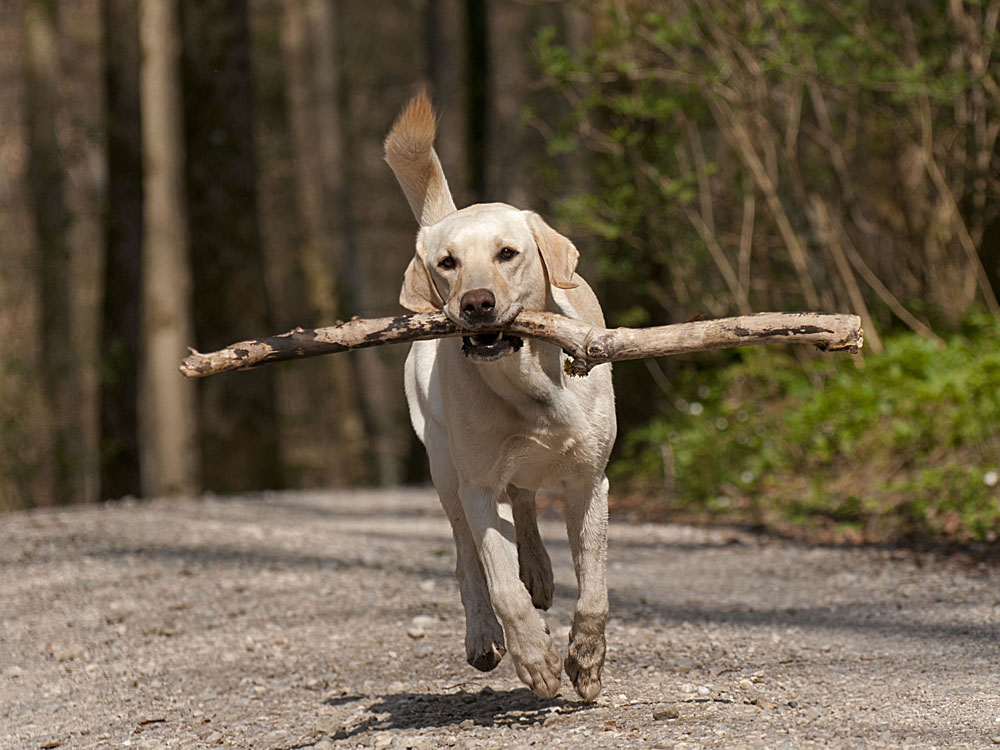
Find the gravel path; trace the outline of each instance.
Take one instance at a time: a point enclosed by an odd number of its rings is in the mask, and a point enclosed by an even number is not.
[[[612,614],[604,690],[596,704],[580,704],[566,678],[559,698],[541,702],[519,684],[507,658],[495,672],[482,675],[464,664],[464,621],[453,576],[454,552],[446,521],[431,490],[271,494],[246,498],[121,504],[0,516],[0,748],[439,748],[603,748],[1000,747],[1000,569],[890,550],[812,547],[725,530],[669,525],[612,523],[609,569]],[[555,605],[546,616],[553,633],[565,644],[575,590],[565,535],[557,518],[544,518],[542,530],[552,555],[557,585]]]

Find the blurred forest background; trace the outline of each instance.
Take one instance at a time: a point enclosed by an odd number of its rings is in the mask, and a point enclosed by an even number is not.
[[[0,19],[0,510],[136,496],[427,481],[424,454],[409,428],[400,381],[404,348],[381,348],[187,383],[176,371],[188,344],[206,352],[237,340],[350,317],[392,315],[417,228],[380,150],[398,109],[422,86],[430,90],[441,115],[438,149],[459,205],[493,199],[540,211],[579,245],[582,273],[595,285],[613,325],[651,325],[764,310],[858,312],[867,334],[865,353],[852,359],[797,349],[753,349],[616,365],[620,431],[611,471],[617,504],[862,537],[995,541],[1000,530],[1000,63],[996,57],[1000,0],[951,0],[947,2],[707,0],[4,0]]]

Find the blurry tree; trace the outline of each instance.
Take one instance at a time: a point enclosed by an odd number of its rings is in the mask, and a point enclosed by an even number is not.
[[[142,365],[140,420],[142,493],[146,496],[196,492],[199,484],[198,477],[194,390],[177,376],[175,364],[193,338],[187,227],[184,200],[183,169],[185,154],[182,136],[180,74],[180,37],[175,0],[142,0],[140,7],[140,32],[142,59],[140,77],[144,180],[144,205],[142,274],[144,355]]]
[[[59,136],[60,125],[58,121],[61,69],[57,6],[56,0],[24,0],[23,11],[26,133],[28,154],[27,188],[30,193],[39,260],[40,338],[44,359],[41,382],[51,430],[51,495],[42,502],[70,503],[82,500],[83,455],[84,438],[80,407],[81,399],[79,358],[73,333],[69,232],[71,219],[66,200],[64,162]]]
[[[41,358],[39,343],[37,261],[32,226],[29,191],[25,189],[25,152],[24,41],[22,8],[18,6],[0,18],[6,22],[0,27],[0,153],[0,325],[0,335],[5,343],[0,358],[0,510],[33,505],[51,496],[47,459],[49,452],[48,423],[41,393],[38,362]]]
[[[195,335],[199,348],[209,349],[249,336],[273,333],[273,320],[266,286],[259,238],[252,86],[246,0],[181,0],[181,24],[183,40],[183,112],[186,156],[184,163],[193,286]],[[284,484],[274,386],[274,373],[266,368],[237,379],[204,381],[199,387],[199,441],[203,485],[210,490],[231,492],[278,487]]]
[[[288,0],[284,5],[282,48],[285,59],[287,103],[297,196],[295,208],[302,221],[299,255],[309,320],[328,326],[347,313],[342,301],[348,247],[354,243],[345,185],[346,173],[340,112],[339,79],[334,8],[323,0]],[[370,454],[372,441],[365,428],[363,393],[365,387],[357,376],[357,359],[333,357],[311,372],[299,411],[313,415],[309,422],[312,434],[308,438],[324,452],[315,462],[324,464],[323,474],[328,482],[351,485],[366,480],[374,469]]]
[[[470,143],[470,120],[481,115],[471,113],[470,81],[473,75],[469,39],[470,25],[468,19],[472,12],[466,10],[467,0],[427,0],[425,25],[426,74],[430,92],[439,116],[436,148],[439,154],[457,205],[462,206],[471,204],[469,151]]]
[[[522,122],[522,112],[527,103],[532,75],[526,42],[532,36],[534,9],[526,4],[485,2],[485,42],[487,94],[482,106],[485,120],[484,147],[484,201],[501,200],[518,206],[533,207],[534,197],[531,193],[533,154],[528,144],[529,131]]]
[[[107,140],[105,150],[107,188],[104,227],[105,254],[100,354],[100,498],[116,498],[128,495],[138,496],[141,492],[138,424],[139,364],[142,358],[141,309],[143,227],[142,144],[139,73],[141,66],[138,0],[101,0]]]

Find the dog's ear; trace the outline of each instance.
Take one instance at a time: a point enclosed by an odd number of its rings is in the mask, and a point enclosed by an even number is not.
[[[416,251],[404,274],[404,279],[399,298],[399,303],[405,308],[416,313],[433,312],[439,310],[444,306],[444,302],[440,295],[426,266],[424,247],[422,236],[418,235],[416,245]]]
[[[579,286],[572,281],[579,256],[579,252],[570,240],[550,227],[538,214],[529,211],[525,213],[551,284],[562,289],[570,289]]]

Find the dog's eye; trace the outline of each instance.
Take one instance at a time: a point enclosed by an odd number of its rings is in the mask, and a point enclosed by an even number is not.
[[[498,260],[503,261],[509,261],[515,257],[520,253],[512,248],[508,247],[503,247],[496,256]]]
[[[442,258],[437,264],[439,268],[446,270],[450,270],[455,268],[457,264],[455,260],[452,256],[449,255]]]

